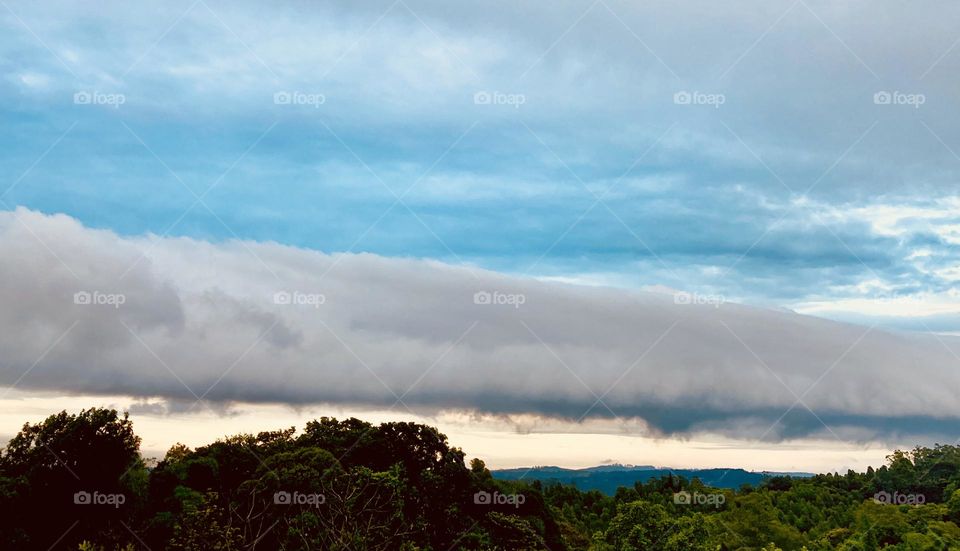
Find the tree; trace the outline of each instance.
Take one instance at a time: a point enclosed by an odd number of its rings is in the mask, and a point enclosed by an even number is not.
[[[136,513],[136,505],[146,472],[138,453],[140,440],[135,434],[127,415],[119,416],[116,410],[93,408],[72,416],[64,411],[36,424],[27,423],[9,443],[0,457],[0,506],[5,512],[0,518],[0,535],[6,543],[16,542],[18,548],[47,548],[62,536],[59,545],[75,547],[84,540],[113,547],[129,541],[132,537],[122,523],[131,524]]]
[[[610,523],[609,527],[599,543],[601,548],[613,551],[638,551],[652,549],[667,551],[696,551],[709,549],[708,534],[704,527],[703,518],[698,514],[688,517],[671,518],[664,506],[640,501],[635,501],[618,508],[618,513]]]

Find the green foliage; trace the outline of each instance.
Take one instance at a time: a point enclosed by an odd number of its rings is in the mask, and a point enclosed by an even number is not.
[[[146,481],[145,467],[138,453],[139,441],[126,414],[122,418],[115,410],[89,409],[72,416],[63,411],[35,425],[28,424],[10,441],[0,456],[0,511],[0,539],[4,544],[16,549],[47,548],[56,543],[61,546],[76,547],[85,539],[90,540],[96,535],[96,542],[110,549],[128,541],[130,534],[121,523],[135,516],[145,491]],[[111,496],[111,501],[123,500],[120,506],[88,504],[82,502],[101,496]]]
[[[697,513],[687,516],[672,516],[664,506],[641,501],[619,505],[617,513],[602,536],[595,539],[596,550],[623,551],[639,551],[649,549],[660,549],[666,551],[698,551],[711,549],[708,540],[708,533],[704,524],[703,514]]]
[[[20,431],[0,455],[0,539],[8,549],[66,548],[87,551],[130,551],[140,548],[190,550],[299,549],[424,551],[444,549],[507,550],[821,551],[926,550],[960,549],[960,447],[942,445],[894,452],[880,469],[819,475],[806,479],[773,476],[759,486],[722,491],[674,474],[620,488],[614,496],[553,484],[496,480],[479,458],[466,465],[464,454],[434,428],[410,423],[386,423],[376,426],[359,420],[323,418],[310,422],[299,436],[293,428],[233,436],[192,450],[178,443],[155,466],[141,459],[131,421],[113,410],[90,409],[73,416],[63,412]],[[677,492],[712,495],[711,501],[691,502],[676,498]],[[85,501],[77,493],[97,493],[103,503]]]
[[[195,496],[185,508],[181,521],[176,524],[171,538],[168,544],[168,549],[183,551],[231,551],[243,549],[243,542],[239,529],[228,524],[224,525],[224,516],[223,511],[219,509],[217,495],[212,493],[205,496]]]

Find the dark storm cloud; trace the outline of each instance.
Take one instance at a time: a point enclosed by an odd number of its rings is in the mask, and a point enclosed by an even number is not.
[[[638,292],[550,283],[428,261],[386,258],[369,254],[330,255],[273,244],[231,241],[220,244],[182,238],[127,238],[85,227],[69,217],[45,215],[23,209],[0,214],[0,301],[0,352],[4,357],[1,382],[18,388],[142,396],[139,409],[155,410],[159,399],[187,411],[199,397],[222,408],[237,401],[297,404],[331,403],[430,410],[449,409],[496,413],[530,413],[570,420],[599,417],[640,418],[652,434],[711,432],[766,439],[834,434],[856,440],[952,432],[960,417],[955,391],[960,383],[960,343],[955,337],[901,333],[723,302],[721,297]],[[77,302],[75,292],[95,297]]]

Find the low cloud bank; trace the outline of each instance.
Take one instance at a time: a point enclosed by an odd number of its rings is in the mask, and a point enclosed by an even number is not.
[[[959,428],[960,344],[954,337],[891,332],[790,313],[723,303],[716,297],[578,287],[419,260],[388,258],[367,254],[326,254],[269,243],[240,242],[212,243],[185,238],[127,237],[85,227],[71,217],[21,210],[0,213],[0,384],[17,388],[161,398],[180,404],[201,399],[218,407],[236,401],[299,404],[332,403],[430,411],[452,409],[497,414],[529,413],[569,420],[603,417],[642,419],[651,434],[683,435],[704,430],[742,438],[772,439],[822,435],[861,440],[896,437],[953,437]]]

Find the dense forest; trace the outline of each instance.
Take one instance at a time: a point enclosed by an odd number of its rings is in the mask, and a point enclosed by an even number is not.
[[[495,480],[480,459],[466,463],[464,453],[432,427],[409,423],[370,424],[360,420],[323,418],[309,422],[301,433],[289,429],[230,437],[195,449],[175,444],[159,462],[143,460],[131,420],[113,410],[92,409],[73,415],[63,412],[36,424],[26,424],[0,454],[0,540],[4,549],[134,550],[139,549],[213,550],[278,549],[381,550],[527,549],[619,551],[632,550],[943,550],[960,548],[960,448],[946,445],[895,452],[880,469],[803,478],[769,477],[759,485],[730,490],[707,487],[698,480],[669,475],[622,488],[613,496],[556,484]]]

